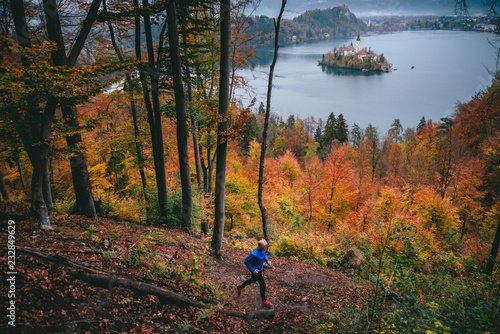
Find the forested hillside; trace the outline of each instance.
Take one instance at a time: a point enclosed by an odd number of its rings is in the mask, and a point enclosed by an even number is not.
[[[339,37],[346,37],[355,35],[359,32],[363,32],[367,30],[366,24],[355,16],[347,7],[335,7],[330,9],[318,10],[310,10],[291,19],[287,19],[283,20],[283,26],[280,35],[280,43],[285,45],[287,44],[304,42]],[[249,18],[249,28],[253,34],[259,34],[266,43],[271,45],[272,35],[273,19],[265,16],[258,16]]]
[[[1,326],[22,333],[89,332],[93,333],[134,332],[226,332],[457,333],[500,332],[500,274],[497,257],[500,240],[500,78],[498,72],[487,89],[478,92],[469,102],[458,105],[453,116],[436,120],[422,118],[419,124],[403,124],[395,118],[386,134],[373,127],[350,126],[348,116],[332,111],[327,120],[266,114],[266,100],[245,105],[233,97],[235,87],[251,88],[251,84],[235,75],[253,53],[251,44],[255,37],[248,28],[253,19],[242,16],[252,2],[221,1],[153,2],[102,0],[66,2],[47,0],[43,2],[2,1],[0,57],[0,211],[4,268],[1,294],[13,308],[6,311]],[[363,26],[344,7],[325,11],[312,11],[284,24],[280,33],[285,43],[294,36],[304,40],[355,33]],[[238,297],[236,287],[251,276],[242,261],[268,232],[271,266],[263,269],[273,308],[263,311],[256,288],[248,288]],[[268,227],[264,232],[258,197],[259,167],[263,165],[262,196]],[[332,27],[340,16],[344,23]],[[267,154],[261,156],[264,141]]]

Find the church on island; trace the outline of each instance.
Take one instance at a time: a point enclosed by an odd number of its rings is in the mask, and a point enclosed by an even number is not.
[[[337,50],[329,51],[322,59],[319,63],[321,65],[334,68],[356,69],[366,71],[393,71],[392,64],[388,63],[383,54],[377,55],[369,48],[362,48],[359,32],[354,46],[352,43],[347,47],[343,46]]]

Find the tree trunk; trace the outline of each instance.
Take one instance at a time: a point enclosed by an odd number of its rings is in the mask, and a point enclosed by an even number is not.
[[[87,164],[85,152],[80,152],[78,148],[82,143],[82,138],[80,133],[76,133],[65,138],[70,154],[70,164],[71,168],[73,185],[74,189],[78,213],[92,219],[97,219],[97,215],[95,207]],[[75,130],[79,129],[79,122],[76,107],[72,107],[68,108],[63,108],[63,115],[66,120],[66,124],[71,128]]]
[[[53,53],[52,62],[54,66],[66,66],[70,68],[74,66],[87,38],[102,0],[93,0],[77,38],[67,58],[66,54],[56,0],[44,0],[44,9],[48,36],[51,41],[56,43],[58,47],[57,51]],[[86,158],[85,154],[78,149],[82,142],[81,134],[76,133],[65,138],[70,152],[70,164],[72,173],[72,177],[78,212],[92,219],[97,219],[97,217],[88,170]],[[75,106],[63,108],[63,114],[66,120],[67,125],[75,130],[79,128],[77,110]]]
[[[193,117],[191,117],[192,127],[193,146],[194,150],[195,165],[196,167],[197,184],[200,189],[202,188],[202,176],[201,161],[199,145],[198,134],[198,125],[197,120]]]
[[[205,163],[205,159],[203,155],[203,151],[200,145],[200,157],[201,165],[203,176],[203,190],[206,195],[211,195],[213,188],[213,170],[215,163],[216,154],[214,154],[212,158],[211,148],[207,148],[206,153],[207,163]]]
[[[491,251],[489,255],[486,267],[486,270],[485,270],[488,275],[492,275],[494,266],[497,261],[496,260],[497,257],[500,244],[500,218],[499,220],[496,232],[492,246]]]
[[[61,58],[54,59],[54,65],[72,67],[74,66],[89,33],[98,10],[100,6],[101,0],[95,0],[93,1],[77,38],[67,59],[66,57],[59,18],[57,11],[57,5],[55,0],[44,1],[44,6],[47,23],[47,28],[49,39],[57,43],[61,54]],[[77,204],[80,212],[90,218],[95,219],[97,218],[90,182],[85,154],[76,148],[82,143],[81,135],[77,133],[66,138],[67,144],[72,154],[70,158],[70,163],[73,176],[73,182]],[[76,107],[63,108],[63,114],[67,120],[67,124],[71,127],[78,129],[79,125],[77,111]]]
[[[264,238],[269,242],[269,239],[267,227],[267,213],[263,203],[263,180],[265,156],[267,147],[267,136],[270,113],[271,103],[272,81],[273,83],[274,70],[277,60],[279,44],[279,33],[281,18],[285,8],[286,0],[282,0],[282,3],[279,15],[277,21],[274,21],[275,34],[274,53],[273,60],[270,66],[270,70],[269,74],[268,83],[267,97],[265,118],[261,151],[259,168],[258,191],[258,203],[262,217],[262,225]]]
[[[51,229],[49,213],[53,204],[51,198],[49,176],[47,165],[48,142],[50,138],[51,127],[58,101],[57,99],[49,97],[42,115],[40,123],[34,125],[31,129],[31,138],[26,139],[25,143],[33,168],[32,197],[32,209],[38,218],[41,229]],[[100,0],[94,0],[85,19],[81,29],[71,51],[69,61],[66,56],[63,37],[58,12],[57,2],[54,0],[47,0],[43,2],[45,15],[47,32],[49,39],[57,44],[58,49],[52,53],[51,57],[53,66],[64,66],[73,67],[87,37],[100,5]],[[11,1],[14,20],[19,43],[23,47],[30,47],[30,41],[22,1],[16,0]],[[81,185],[75,185],[75,190],[80,188]],[[26,65],[25,59],[22,59],[23,65]]]
[[[32,185],[31,210],[35,215],[38,220],[39,227],[42,229],[51,230],[52,228],[50,223],[49,212],[43,196],[43,181],[48,150],[48,142],[50,138],[51,128],[52,123],[58,102],[56,98],[49,97],[42,115],[38,115],[38,111],[35,112],[33,116],[40,117],[39,122],[30,125],[30,138],[23,138],[23,143],[28,153],[33,168]],[[18,42],[21,47],[27,48],[31,48],[30,38],[26,21],[23,3],[21,0],[11,0],[11,8]],[[52,59],[61,58],[61,51],[52,52]],[[26,58],[21,59],[23,66],[28,66]],[[33,112],[29,109],[28,112]]]
[[[42,187],[43,197],[49,214],[53,212],[54,206],[54,201],[52,191],[50,176],[49,169],[49,159],[46,159],[43,172],[43,176]]]
[[[50,138],[52,121],[54,117],[58,101],[56,98],[49,97],[39,126],[31,129],[32,130],[31,135],[34,143],[38,145],[27,145],[28,155],[33,166],[32,185],[32,190],[31,209],[37,218],[38,222],[40,228],[46,230],[52,230],[49,215],[49,208],[45,201],[43,188],[44,178],[46,174],[48,147],[49,149],[48,143]]]
[[[463,238],[463,237],[465,233],[465,229],[467,220],[467,215],[468,217],[467,213],[464,213],[461,218],[462,218],[461,234],[460,239],[462,242]]]
[[[205,194],[207,194],[207,190],[208,174],[208,167],[205,163],[205,160],[203,154],[203,149],[200,145],[199,149],[200,153],[200,162],[202,170],[203,178],[203,190]]]
[[[201,189],[202,183],[202,173],[201,168],[200,153],[198,141],[198,126],[196,118],[193,115],[189,118],[191,119],[193,147],[194,151],[195,164],[196,170],[196,178],[199,189]],[[184,66],[187,80],[187,99],[190,104],[193,100],[193,97],[191,79],[191,75],[190,64],[186,61]],[[184,20],[182,24],[183,36],[184,52],[186,58],[188,54],[188,49],[187,28]]]
[[[19,45],[26,48],[31,46],[30,37],[29,33],[24,9],[23,0],[10,0],[10,5],[16,33],[16,37]],[[26,59],[22,59],[23,65],[26,65],[25,60]]]
[[[213,189],[213,178],[214,170],[215,160],[217,156],[217,150],[212,156],[211,149],[207,149],[208,168],[207,183],[207,193],[209,194],[210,198],[212,197]]]
[[[203,193],[205,197],[205,198],[209,198],[208,204],[207,206],[207,210],[209,210],[211,206],[211,193],[209,194],[207,190],[208,188],[208,166],[205,165],[205,162],[203,156],[203,151],[201,145],[200,148],[200,164],[202,169],[203,175]],[[204,220],[203,220],[201,224],[202,231],[204,234],[208,234],[210,229],[210,222],[208,218]]]
[[[226,132],[228,127],[229,105],[229,60],[230,30],[230,19],[231,5],[230,0],[221,0],[220,18],[221,30],[221,37],[220,47],[221,51],[220,62],[219,106],[219,114],[224,120],[218,124],[217,135],[217,151],[216,174],[214,217],[214,229],[211,247],[212,247],[213,255],[220,258],[222,246],[224,230],[225,210],[225,191],[226,173],[227,143]]]
[[[26,187],[25,183],[24,176],[20,159],[19,154],[19,152],[16,152],[16,163],[18,170],[19,175],[21,182],[22,188],[25,189]]]
[[[0,170],[0,190],[3,200],[8,201],[10,200],[8,192],[4,182],[3,175]]]
[[[144,169],[144,159],[142,151],[142,147],[140,139],[140,135],[137,117],[137,111],[135,102],[134,97],[134,85],[129,74],[126,74],[125,77],[126,82],[125,89],[129,97],[130,108],[131,112],[134,130],[134,139],[138,164],[139,173],[140,173],[143,191],[144,198],[147,203],[149,201],[149,197],[147,187],[147,181]],[[125,61],[124,57],[121,51],[116,42],[114,31],[111,21],[108,21],[108,27],[110,34],[110,38],[114,49],[120,61]],[[103,7],[104,11],[107,11],[106,7],[106,3],[107,2],[103,1]]]
[[[161,112],[159,107],[158,92],[158,82],[154,62],[153,44],[152,39],[151,25],[149,15],[144,15],[145,29],[148,49],[149,65],[146,70],[140,64],[139,73],[143,91],[144,101],[148,116],[152,141],[153,157],[155,168],[156,181],[160,214],[163,223],[167,223],[167,189],[165,167],[165,161],[163,145],[163,138],[161,120]],[[142,58],[141,51],[141,28],[140,19],[137,15],[135,18],[135,48],[136,60],[140,62]],[[150,74],[152,84],[152,88],[153,105],[151,102],[146,73]],[[138,0],[133,0],[134,8],[139,8]],[[148,6],[148,0],[143,0],[143,6]]]
[[[148,14],[144,16],[144,20],[148,60],[148,71],[151,82],[151,93],[154,121],[154,128],[156,143],[156,151],[154,155],[156,158],[158,166],[157,176],[158,196],[160,208],[160,212],[163,217],[164,222],[167,222],[167,186],[165,168],[165,161],[163,141],[163,136],[161,120],[161,110],[159,100],[159,81],[159,74],[156,66],[154,52],[152,33],[151,22]],[[143,0],[143,7],[148,7],[149,3],[148,0]]]
[[[130,105],[133,123],[134,129],[134,139],[138,164],[138,168],[140,173],[143,191],[144,199],[147,203],[149,200],[149,196],[147,186],[147,181],[144,168],[145,163],[144,161],[144,157],[142,152],[142,148],[138,123],[136,107],[135,101],[132,96],[130,100]],[[127,86],[128,86],[130,90],[130,94],[133,95],[133,88],[131,87],[132,83],[129,75],[126,76],[128,82]]]
[[[206,167],[203,159],[201,159],[204,179],[204,192],[207,199],[208,197],[208,205],[207,210],[210,211],[212,204],[213,182],[213,174],[216,156],[216,153],[212,156],[210,147],[207,150],[207,158],[208,162]],[[209,233],[210,227],[210,223],[207,219],[202,225],[202,229],[205,234]]]
[[[332,181],[330,198],[329,211],[329,220],[328,229],[330,230],[332,223],[332,204],[334,193],[335,177],[333,171],[332,172]]]
[[[183,228],[189,232],[192,232],[192,199],[188,149],[188,137],[187,120],[184,89],[183,84],[181,65],[181,61],[177,23],[177,19],[176,6],[174,1],[169,1],[167,12],[170,53],[172,64],[172,72],[175,100],[177,119],[177,138],[179,162],[180,173],[182,193],[182,210]]]
[[[38,219],[38,223],[40,228],[46,230],[52,230],[49,215],[49,210],[45,202],[43,191],[43,187],[44,169],[43,167],[46,163],[46,150],[41,148],[37,148],[38,153],[33,150],[30,155],[30,159],[33,166],[32,186],[32,190],[31,209],[32,211]]]

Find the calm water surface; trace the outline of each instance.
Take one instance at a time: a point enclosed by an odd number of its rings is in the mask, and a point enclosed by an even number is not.
[[[488,42],[498,43],[494,34],[471,32],[443,31],[417,31],[365,36],[361,36],[362,47],[370,47],[377,54],[383,53],[397,70],[389,73],[374,73],[340,70],[326,71],[316,64],[327,51],[352,43],[354,39],[337,39],[279,48],[278,60],[275,71],[274,86],[272,94],[272,111],[285,119],[292,114],[303,118],[314,116],[317,121],[321,117],[325,122],[331,111],[336,115],[342,113],[350,126],[355,123],[364,128],[370,123],[378,128],[383,135],[395,118],[399,118],[404,127],[416,127],[422,117],[436,121],[443,117],[452,115],[458,102],[466,102],[478,91],[490,85],[492,77],[489,71],[495,71],[496,51]],[[267,78],[272,55],[272,51],[265,52],[254,68],[242,70],[239,74],[249,79],[252,91],[237,90],[236,95],[248,102],[253,97],[257,97],[258,103],[264,102],[267,90]]]

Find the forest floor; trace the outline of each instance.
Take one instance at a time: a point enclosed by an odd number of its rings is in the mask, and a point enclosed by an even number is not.
[[[147,226],[101,218],[97,222],[78,215],[52,214],[53,231],[40,231],[33,218],[15,219],[15,268],[14,281],[15,293],[11,296],[13,285],[2,284],[0,294],[3,306],[15,300],[15,327],[7,325],[8,317],[2,315],[0,333],[6,328],[12,333],[262,333],[318,332],[318,319],[325,319],[331,312],[349,307],[361,308],[367,290],[348,273],[269,254],[272,268],[265,268],[263,273],[267,286],[268,299],[272,302],[273,317],[257,316],[251,319],[224,314],[219,310],[231,310],[246,314],[263,309],[257,283],[246,287],[238,297],[235,287],[251,276],[243,261],[249,251],[256,247],[256,241],[230,237],[224,240],[221,260],[210,256],[210,238],[201,234],[189,234],[177,229]],[[192,306],[177,306],[155,295],[141,293],[117,284],[109,284],[103,287],[79,278],[75,270],[106,274],[152,284],[175,292],[207,305],[205,309]],[[7,269],[7,220],[1,220],[2,282],[6,282],[12,270]],[[27,212],[28,205],[0,205],[0,214],[21,215]]]

